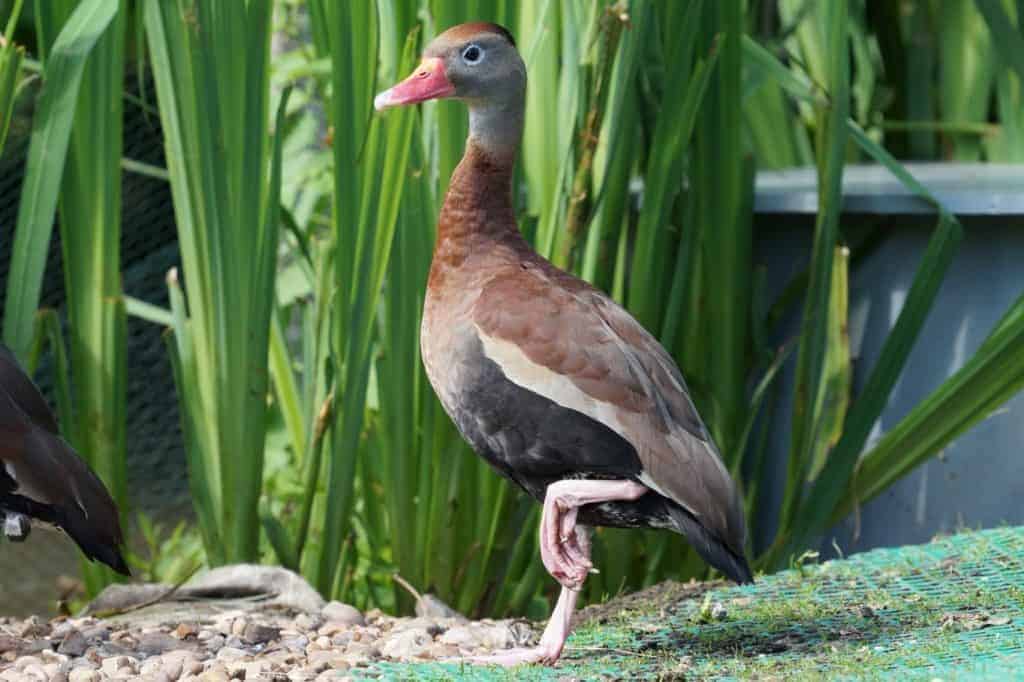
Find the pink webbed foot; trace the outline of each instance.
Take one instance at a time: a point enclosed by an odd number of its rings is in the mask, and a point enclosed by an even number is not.
[[[555,648],[547,647],[542,644],[532,648],[518,648],[506,650],[489,655],[472,657],[468,659],[471,663],[481,665],[495,665],[510,667],[525,664],[535,664],[552,665],[556,663],[561,653],[561,647]]]

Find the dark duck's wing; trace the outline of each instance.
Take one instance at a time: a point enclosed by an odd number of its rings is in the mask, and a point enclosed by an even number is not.
[[[744,554],[745,530],[742,500],[692,402],[680,372],[666,351],[632,316],[600,291],[537,258],[494,278],[484,286],[472,310],[472,321],[484,355],[509,382],[540,398],[553,413],[556,408],[577,415],[574,421],[554,418],[546,424],[547,432],[556,434],[553,449],[536,444],[508,463],[513,479],[541,475],[543,486],[550,482],[544,474],[564,477],[629,478],[654,491],[634,502],[619,502],[604,508],[621,513],[632,508],[650,516],[649,525],[664,525],[657,513],[667,513],[668,526],[684,535],[707,561],[737,582],[750,582],[751,574]],[[575,444],[578,455],[566,458],[561,443]]]
[[[57,422],[42,396],[8,349],[0,346],[0,515],[7,516],[9,529],[24,532],[19,521],[25,516],[55,526],[66,532],[90,559],[101,561],[120,573],[131,575],[120,549],[123,539],[117,508],[103,484],[87,465],[59,435]]]

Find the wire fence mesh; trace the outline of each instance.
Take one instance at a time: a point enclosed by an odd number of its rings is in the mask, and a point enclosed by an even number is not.
[[[524,668],[511,671],[454,664],[378,664],[365,674],[389,679],[546,680],[585,679],[928,679],[1017,680],[1024,670],[1024,527],[972,532],[940,539],[925,545],[876,550],[841,560],[802,566],[760,579],[755,585],[714,589],[701,597],[631,607],[600,622],[583,626],[570,639],[563,660],[556,668]]]

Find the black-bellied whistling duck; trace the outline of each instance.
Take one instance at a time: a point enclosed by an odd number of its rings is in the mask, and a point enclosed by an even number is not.
[[[517,229],[512,202],[513,167],[523,130],[526,70],[510,33],[496,24],[472,23],[450,28],[430,43],[413,75],[375,98],[377,110],[439,98],[461,99],[469,107],[470,131],[464,157],[454,172],[441,213],[422,319],[421,352],[430,381],[448,414],[474,449],[501,473],[543,503],[539,545],[544,566],[563,588],[538,647],[501,653],[481,661],[510,665],[525,662],[555,663],[563,649],[579,590],[592,567],[586,526],[661,528],[682,533],[706,561],[736,582],[751,582],[752,576],[744,553],[745,525],[740,496],[692,402],[680,371],[656,339],[620,306],[586,282],[560,270],[534,252]]]
[[[0,518],[5,536],[14,541],[26,540],[30,530],[30,519],[52,525],[66,532],[89,559],[102,561],[120,574],[131,575],[120,549],[123,542],[117,507],[99,478],[60,436],[56,419],[41,394],[7,348],[0,344]]]

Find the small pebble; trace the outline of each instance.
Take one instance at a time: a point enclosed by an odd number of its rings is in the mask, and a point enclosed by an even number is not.
[[[362,613],[353,606],[336,601],[331,601],[326,604],[321,611],[321,614],[325,620],[352,625],[365,625],[366,621]]]

